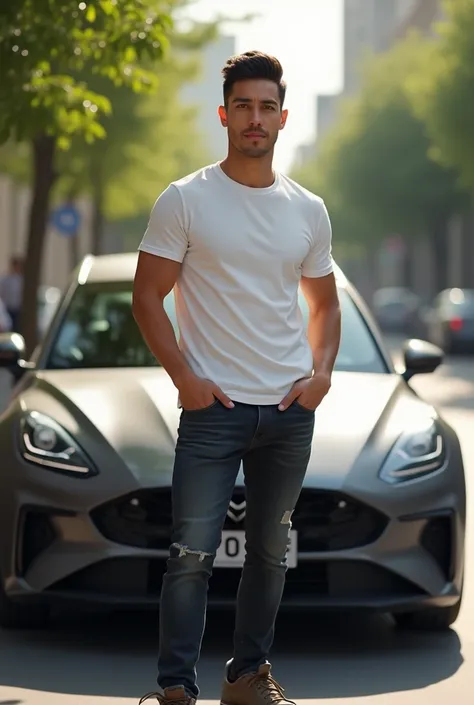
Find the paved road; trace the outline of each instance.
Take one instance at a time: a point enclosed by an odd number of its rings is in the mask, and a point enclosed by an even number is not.
[[[273,657],[275,675],[285,684],[288,694],[300,703],[312,701],[320,705],[444,705],[472,705],[474,685],[474,585],[470,565],[473,556],[472,501],[468,541],[467,590],[463,609],[454,630],[442,635],[410,635],[397,633],[385,618],[311,617],[280,617]],[[129,703],[154,686],[155,658],[155,620],[143,615],[91,617],[62,621],[46,632],[23,634],[0,633],[0,705],[86,704],[110,701]],[[469,484],[474,473],[474,358],[450,361],[435,374],[413,381],[414,386],[429,399],[442,406],[446,417],[459,432],[464,451]],[[223,664],[230,650],[231,619],[222,616],[209,619],[200,668],[203,701],[217,701]]]

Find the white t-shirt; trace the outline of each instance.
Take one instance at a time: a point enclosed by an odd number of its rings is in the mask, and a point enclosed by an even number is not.
[[[242,185],[229,178],[218,164],[213,164],[171,184],[160,196],[154,205],[146,232],[139,247],[142,251],[183,263],[174,293],[181,350],[193,372],[216,383],[233,401],[258,405],[278,404],[298,379],[312,374],[313,360],[297,298],[300,277],[321,277],[333,272],[330,220],[323,201],[284,175],[277,174],[273,185],[267,188],[253,188]]]

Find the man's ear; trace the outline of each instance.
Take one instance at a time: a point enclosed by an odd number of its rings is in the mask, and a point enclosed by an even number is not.
[[[218,110],[218,114],[222,125],[223,127],[227,127],[227,114],[225,106],[219,106]]]
[[[285,126],[287,121],[288,115],[288,110],[286,109],[282,111],[281,117],[281,121],[280,130],[284,129]]]

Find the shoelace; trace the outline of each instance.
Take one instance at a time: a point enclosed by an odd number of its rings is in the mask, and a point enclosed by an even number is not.
[[[248,683],[249,686],[255,685],[255,686],[268,702],[270,702],[276,705],[276,703],[287,703],[285,704],[297,705],[292,701],[287,699],[284,694],[284,690],[276,680],[269,674],[255,674],[250,677]]]
[[[189,705],[191,700],[190,696],[185,696],[184,698],[169,700],[164,694],[157,692],[151,692],[146,694],[140,699],[139,704],[140,705],[147,700],[155,697],[160,705],[171,702],[175,705]]]

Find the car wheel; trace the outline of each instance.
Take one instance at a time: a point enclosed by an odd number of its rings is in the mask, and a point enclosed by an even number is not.
[[[49,607],[42,605],[36,605],[25,603],[19,603],[12,601],[5,593],[0,579],[0,627],[7,629],[38,629],[46,626],[48,622],[50,613]]]
[[[397,626],[402,629],[421,631],[443,631],[448,630],[457,619],[461,608],[462,598],[456,604],[448,607],[431,608],[414,612],[402,613],[394,613],[393,617]]]

